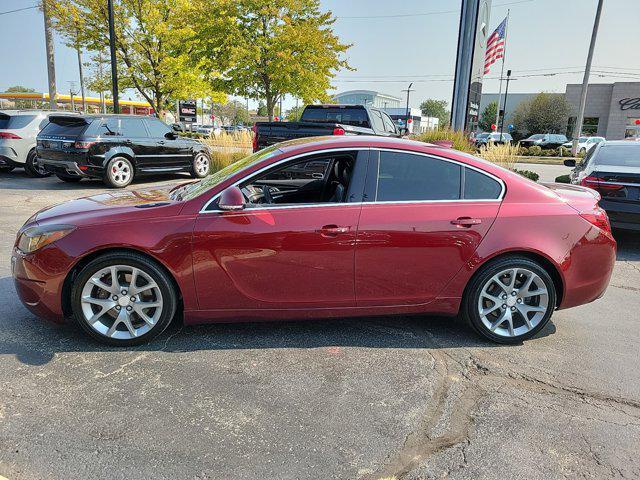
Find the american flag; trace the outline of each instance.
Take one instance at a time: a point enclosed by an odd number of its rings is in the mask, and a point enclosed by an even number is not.
[[[507,18],[505,18],[498,26],[494,32],[490,36],[487,41],[487,45],[485,57],[484,74],[488,74],[492,65],[504,56],[505,39]]]

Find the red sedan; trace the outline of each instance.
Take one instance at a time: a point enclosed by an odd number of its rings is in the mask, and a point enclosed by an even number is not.
[[[598,192],[574,185],[539,185],[486,161],[449,149],[412,141],[374,137],[330,137],[292,141],[264,149],[200,181],[171,188],[131,192],[112,192],[83,198],[44,209],[30,218],[18,233],[12,260],[17,293],[33,314],[58,322],[70,317],[93,338],[116,346],[142,343],[161,333],[180,308],[185,323],[426,313],[464,317],[476,331],[495,342],[514,343],[533,336],[545,326],[554,310],[588,303],[603,295],[612,274],[616,247],[605,212],[598,207]]]

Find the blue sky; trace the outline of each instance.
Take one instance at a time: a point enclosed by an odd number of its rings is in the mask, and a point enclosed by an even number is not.
[[[353,44],[347,55],[354,72],[339,72],[334,83],[337,90],[372,89],[399,96],[411,81],[415,81],[411,104],[416,106],[425,98],[451,99],[451,95],[460,4],[459,0],[390,1],[386,0],[321,0],[323,8],[330,10],[338,17],[334,29],[344,42]],[[580,83],[581,73],[531,77],[523,76],[582,70],[585,61],[597,0],[493,0],[491,30],[511,11],[506,64],[519,79],[510,85],[511,92],[564,91],[566,83]],[[0,16],[0,92],[12,85],[21,84],[43,92],[47,86],[42,15],[36,8]],[[592,76],[592,82],[640,81],[640,11],[637,0],[606,0],[594,60],[594,71],[607,71],[605,78]],[[56,64],[57,84],[60,92],[69,91],[69,80],[78,83],[76,54],[56,39]],[[0,12],[34,5],[36,0],[0,0]],[[485,79],[484,91],[497,91],[497,79]],[[498,76],[499,67],[497,63],[488,77]],[[135,92],[125,92],[123,98],[137,98]],[[439,81],[424,81],[429,74]],[[380,18],[353,18],[363,16]]]

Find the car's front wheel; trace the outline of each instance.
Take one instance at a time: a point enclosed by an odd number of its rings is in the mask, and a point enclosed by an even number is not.
[[[28,155],[24,167],[25,171],[29,177],[40,178],[47,177],[51,175],[38,160],[35,150],[31,150]]]
[[[472,280],[466,291],[462,311],[463,315],[472,328],[485,337],[499,343],[514,344],[530,338],[543,329],[550,319],[556,306],[556,292],[554,283],[548,272],[537,263],[527,258],[514,256],[495,260],[485,265]]]
[[[75,322],[88,334],[102,343],[118,346],[127,346],[140,344],[148,341],[163,332],[171,321],[176,311],[177,297],[172,281],[165,271],[154,262],[139,254],[126,252],[106,254],[92,261],[83,268],[75,279],[71,292],[71,305]]]
[[[134,175],[134,170],[132,164],[127,158],[121,157],[114,157],[108,162],[103,175],[103,181],[107,186],[115,188],[124,188],[132,182]]]
[[[194,158],[192,164],[191,171],[191,175],[195,178],[204,178],[209,174],[210,170],[210,162],[209,158],[206,154],[202,153],[197,153]]]

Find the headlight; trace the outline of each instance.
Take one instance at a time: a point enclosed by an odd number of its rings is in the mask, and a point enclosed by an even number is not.
[[[30,227],[23,231],[18,238],[17,248],[24,253],[31,253],[43,247],[64,237],[73,231],[75,227],[71,225],[52,225],[42,227],[38,226]]]

